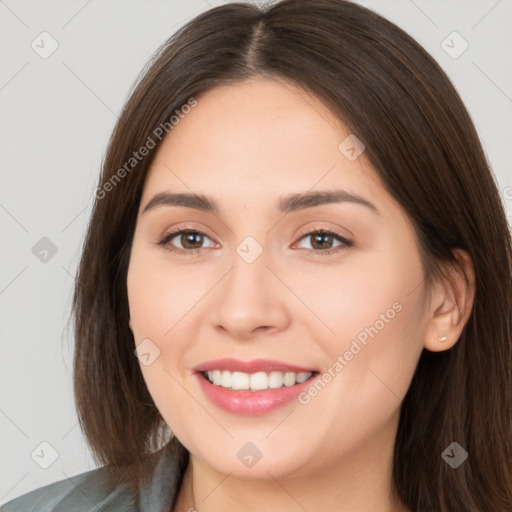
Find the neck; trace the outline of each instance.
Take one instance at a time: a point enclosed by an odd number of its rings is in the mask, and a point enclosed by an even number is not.
[[[299,472],[283,477],[272,476],[272,470],[267,471],[268,478],[258,480],[234,477],[220,473],[190,454],[190,459],[173,512],[218,512],[228,510],[235,512],[254,512],[264,510],[280,510],[280,512],[295,512],[301,509],[310,511],[363,512],[370,510],[377,512],[410,512],[393,493],[392,478],[393,442],[389,442],[390,430],[365,442],[352,452],[343,454],[339,459],[331,459],[328,464],[322,464],[321,469],[308,471],[303,468]]]

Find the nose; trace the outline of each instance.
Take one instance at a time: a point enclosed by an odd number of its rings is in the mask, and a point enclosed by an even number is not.
[[[248,340],[264,332],[269,333],[286,329],[290,322],[290,315],[286,304],[290,297],[290,293],[276,275],[276,271],[270,268],[266,250],[254,261],[249,263],[237,254],[233,258],[233,263],[232,267],[219,285],[216,296],[217,304],[214,318],[215,328],[229,334],[234,340]]]

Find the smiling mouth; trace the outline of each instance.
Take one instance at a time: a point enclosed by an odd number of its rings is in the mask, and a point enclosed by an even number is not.
[[[229,390],[238,391],[260,391],[290,387],[305,382],[310,379],[315,377],[319,372],[315,371],[301,372],[283,372],[279,371],[250,373],[222,370],[208,370],[200,372],[203,377],[212,384]]]

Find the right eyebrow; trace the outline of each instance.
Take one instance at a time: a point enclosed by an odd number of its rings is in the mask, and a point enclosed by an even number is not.
[[[147,204],[141,213],[143,214],[148,211],[161,206],[178,206],[191,208],[207,212],[218,214],[219,210],[215,202],[211,199],[203,195],[197,194],[160,192],[155,195]]]

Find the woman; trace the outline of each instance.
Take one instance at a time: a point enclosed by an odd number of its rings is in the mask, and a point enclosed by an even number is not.
[[[133,510],[192,511],[242,510],[512,511],[511,313],[512,301],[511,238],[497,188],[472,121],[450,81],[433,59],[406,33],[377,14],[358,5],[338,0],[285,0],[267,7],[231,3],[205,12],[180,29],[159,51],[130,96],[111,138],[82,255],[75,292],[75,395],[80,422],[99,468],[18,497],[1,510]]]

